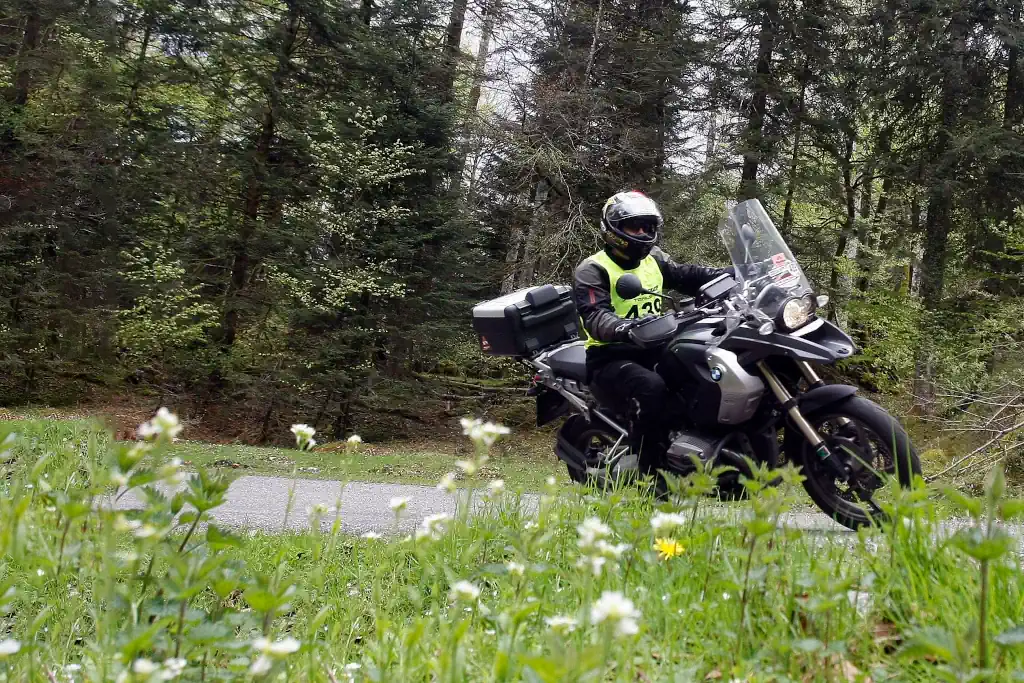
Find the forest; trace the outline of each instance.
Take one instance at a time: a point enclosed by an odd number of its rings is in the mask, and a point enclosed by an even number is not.
[[[975,420],[982,425],[1023,412],[1024,376],[1024,18],[1017,0],[144,0],[2,0],[0,28],[0,406],[75,404],[117,395],[221,424],[227,435],[263,442],[306,420],[327,437],[397,433],[465,412],[466,395],[498,402],[524,385],[517,365],[481,355],[469,321],[473,304],[533,283],[568,282],[575,264],[599,247],[599,208],[614,191],[640,188],[658,200],[666,217],[664,246],[677,260],[719,265],[729,262],[714,230],[727,200],[757,197],[763,202],[813,282],[831,297],[827,315],[852,332],[862,349],[837,371],[917,415]],[[1011,451],[1015,430],[999,427]]]

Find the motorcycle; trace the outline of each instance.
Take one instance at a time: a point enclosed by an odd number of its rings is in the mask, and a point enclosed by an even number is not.
[[[742,494],[739,476],[751,476],[750,462],[776,468],[786,459],[801,469],[805,491],[824,513],[851,530],[885,519],[874,497],[890,477],[906,488],[920,472],[919,456],[900,422],[853,386],[825,383],[815,366],[833,364],[856,353],[853,339],[818,313],[829,299],[815,292],[759,200],[753,199],[728,206],[717,230],[734,264],[734,275],[723,275],[705,284],[690,304],[644,289],[635,274],[621,275],[615,289],[620,298],[645,302],[641,309],[662,312],[664,302],[673,310],[644,318],[629,332],[633,343],[658,355],[654,368],[670,388],[666,414],[670,430],[665,471],[684,477],[701,464],[730,466],[718,478],[719,495],[730,497]],[[475,306],[474,321],[483,352],[517,357],[535,372],[530,392],[536,396],[538,426],[571,414],[558,431],[555,452],[574,481],[602,485],[637,474],[637,456],[630,451],[624,417],[607,408],[586,384],[586,351],[579,337],[579,319],[568,288],[544,284]]]

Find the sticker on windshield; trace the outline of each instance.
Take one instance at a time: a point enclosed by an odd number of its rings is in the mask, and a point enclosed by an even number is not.
[[[781,266],[789,261],[788,260],[784,253],[779,253],[772,256],[772,261],[775,266]]]
[[[775,282],[779,286],[784,287],[788,287],[796,284],[799,278],[791,264],[788,260],[783,257],[783,263],[771,269],[768,274]],[[775,262],[775,256],[772,261]]]

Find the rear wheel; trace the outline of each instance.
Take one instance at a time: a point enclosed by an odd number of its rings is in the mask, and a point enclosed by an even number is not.
[[[608,462],[617,450],[615,445],[619,440],[619,435],[596,421],[589,423],[583,418],[574,418],[575,423],[566,425],[565,437],[586,459],[589,466],[597,468]],[[598,477],[567,463],[568,476],[575,482],[583,484],[602,484],[603,477]],[[618,449],[628,450],[624,443],[619,443]]]
[[[886,520],[875,493],[880,494],[888,479],[895,478],[900,487],[911,487],[915,475],[920,474],[920,461],[908,435],[898,421],[878,405],[862,397],[854,396],[805,416],[823,438],[832,456],[848,467],[851,473],[848,482],[838,478],[826,462],[822,461],[811,446],[796,429],[787,429],[787,450],[792,458],[802,465],[805,489],[814,502],[827,514],[841,524],[852,529]]]

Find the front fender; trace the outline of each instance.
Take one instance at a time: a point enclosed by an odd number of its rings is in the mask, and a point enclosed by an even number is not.
[[[840,384],[819,386],[794,398],[801,412],[805,417],[854,396],[859,391],[857,387]],[[801,446],[804,442],[804,438],[797,428],[786,428],[783,447],[788,461],[798,465],[802,464],[801,457]]]
[[[857,393],[858,388],[853,386],[841,384],[832,384],[815,388],[796,397],[796,401],[802,413],[806,414],[816,412],[823,408],[851,397]]]

